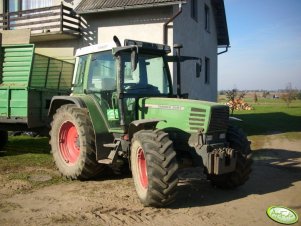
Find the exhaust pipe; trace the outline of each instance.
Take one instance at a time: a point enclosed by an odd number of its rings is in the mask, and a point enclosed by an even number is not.
[[[113,36],[113,40],[118,48],[119,46],[120,48],[121,44],[119,38],[115,35]]]
[[[176,51],[177,61],[177,98],[181,98],[181,58],[180,49],[184,46],[181,44],[174,44],[174,46],[173,46]]]

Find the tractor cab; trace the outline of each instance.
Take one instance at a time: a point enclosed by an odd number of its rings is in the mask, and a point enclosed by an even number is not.
[[[106,118],[109,127],[114,129],[128,126],[131,122],[138,119],[137,110],[137,103],[140,97],[172,97],[172,84],[166,56],[171,51],[169,46],[138,41],[130,40],[125,40],[124,46],[117,46],[113,44],[100,45],[90,46],[77,50],[76,69],[74,83],[73,94],[87,93],[97,100]]]

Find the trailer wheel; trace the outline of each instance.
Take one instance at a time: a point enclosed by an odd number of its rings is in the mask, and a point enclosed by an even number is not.
[[[244,184],[249,178],[251,172],[251,168],[252,162],[250,144],[242,130],[238,128],[233,126],[229,126],[227,133],[227,139],[230,145],[230,147],[237,151],[238,156],[237,163],[235,171],[227,174],[217,175],[208,175],[208,179],[212,181],[210,182],[215,186],[226,189],[231,189],[239,186]]]
[[[104,165],[100,164],[96,161],[95,139],[94,130],[87,110],[78,107],[72,104],[64,105],[57,110],[54,116],[51,124],[50,139],[51,151],[56,165],[62,175],[68,178],[85,180],[94,177],[104,169]]]
[[[2,150],[8,141],[8,132],[6,131],[0,130],[0,151]]]
[[[150,130],[142,130],[134,134],[132,141],[130,158],[131,160],[131,168],[136,190],[141,201],[144,206],[151,206],[160,207],[165,206],[171,203],[175,200],[176,193],[176,189],[178,181],[177,175],[178,165],[176,159],[176,152],[174,151],[172,141],[168,138],[168,134],[158,130],[154,131]]]

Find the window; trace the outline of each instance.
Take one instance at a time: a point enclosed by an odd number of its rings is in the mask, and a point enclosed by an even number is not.
[[[75,87],[79,87],[82,86],[83,82],[83,79],[85,71],[87,58],[88,55],[83,55],[85,56],[80,56],[77,60],[76,65],[77,63],[77,65],[76,69],[77,68],[74,84]]]
[[[112,51],[104,51],[106,52],[102,52],[94,53],[92,56],[89,72],[88,90],[95,91],[99,92],[100,91],[116,90],[116,74],[115,61],[111,52]]]
[[[14,12],[22,10],[33,9],[45,7],[52,6],[54,5],[54,0],[5,0],[4,3],[4,11],[9,12]]]
[[[138,62],[136,70],[132,72],[131,67],[130,55],[125,55],[123,59],[124,59],[124,87],[125,93],[133,94],[160,95],[166,95],[170,93],[170,88],[168,78],[168,74],[166,70],[166,66],[162,56],[153,55],[149,54],[145,54],[141,53],[138,57]]]
[[[199,0],[191,0],[191,17],[195,20],[197,21],[197,11],[198,7],[197,6],[197,1]]]
[[[54,2],[53,0],[22,0],[22,9],[24,10],[29,9],[33,9],[46,7],[53,6]]]
[[[210,59],[206,57],[205,58],[205,84],[209,84],[210,82]]]
[[[205,30],[208,32],[210,32],[210,10],[208,6],[206,4],[204,8],[205,16],[204,20],[205,24]]]
[[[8,1],[7,5],[8,5],[7,7],[9,12],[12,12],[20,10],[19,2],[20,3],[18,0],[11,0],[9,1]]]

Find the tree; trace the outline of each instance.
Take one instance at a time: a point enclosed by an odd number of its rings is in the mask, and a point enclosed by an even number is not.
[[[228,101],[229,104],[230,102],[230,107],[229,105],[231,112],[231,114],[232,116],[235,108],[235,99],[238,93],[237,94],[238,90],[236,89],[231,89],[233,90],[226,91],[226,97]]]
[[[226,97],[228,101],[234,101],[234,99],[235,99],[237,95],[237,91],[239,90],[235,89],[231,89],[233,90],[226,91]]]
[[[254,102],[257,103],[258,102],[258,98],[256,92],[254,94]]]
[[[231,115],[233,115],[234,110],[252,110],[253,108],[245,102],[244,102],[243,98],[245,97],[246,93],[246,91],[237,92],[239,91],[236,89],[231,89],[233,90],[226,91],[227,104],[229,107],[231,111]]]
[[[242,91],[239,95],[238,99],[243,99],[245,96],[246,95],[246,91]]]
[[[268,91],[263,91],[262,97],[265,98],[267,98],[270,94],[270,92]]]
[[[293,89],[292,90],[292,86],[291,83],[287,83],[289,84],[287,85],[285,91],[284,89],[284,93],[282,93],[280,97],[281,97],[282,101],[283,99],[287,105],[288,108],[290,104],[293,100],[297,99],[297,91]]]

